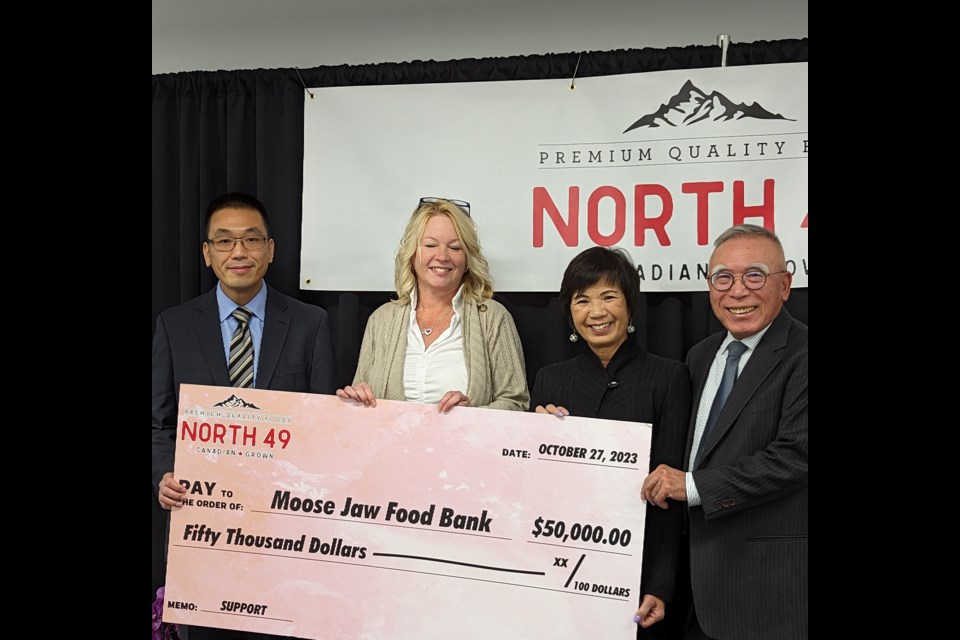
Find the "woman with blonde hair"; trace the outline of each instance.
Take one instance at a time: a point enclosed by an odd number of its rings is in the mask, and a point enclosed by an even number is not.
[[[353,384],[337,390],[338,397],[376,407],[377,398],[437,404],[442,413],[457,405],[524,411],[530,406],[522,347],[511,314],[493,298],[493,287],[486,260],[481,251],[477,232],[469,213],[469,202],[423,197],[406,226],[395,260],[395,287],[398,298],[376,309],[366,325]]]

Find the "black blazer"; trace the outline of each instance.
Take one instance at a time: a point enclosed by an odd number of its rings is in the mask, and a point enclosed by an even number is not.
[[[573,359],[543,367],[537,373],[531,396],[530,408],[551,403],[565,407],[575,416],[649,423],[653,425],[650,470],[662,463],[678,469],[683,462],[684,441],[691,404],[689,373],[683,363],[642,351],[634,338],[629,336],[605,368],[589,348]],[[683,520],[683,504],[671,501],[666,511],[652,504],[646,506],[643,555],[639,603],[643,594],[650,593],[670,603],[674,596]],[[643,508],[643,501],[636,495],[637,508]],[[617,381],[614,387],[609,386],[609,381]]]
[[[808,403],[807,327],[783,309],[768,329],[741,372],[705,444],[703,459],[693,476],[702,505],[689,507],[689,538],[692,589],[698,621],[709,637],[745,640],[790,640],[807,638],[808,590]],[[693,346],[687,356],[697,407],[714,357],[727,332],[720,332]],[[694,409],[689,425],[685,469],[689,469],[689,448],[696,420]]]
[[[209,292],[161,313],[157,320],[153,344],[152,374],[153,486],[155,492],[163,475],[173,469],[179,389],[182,383],[230,387],[219,318],[215,287]],[[305,304],[268,286],[264,324],[256,377],[257,388],[274,390],[331,394],[335,392],[335,361],[330,324],[327,312],[319,306]]]

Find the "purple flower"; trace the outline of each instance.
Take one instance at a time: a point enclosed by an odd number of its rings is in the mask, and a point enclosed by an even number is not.
[[[164,595],[164,587],[162,586],[157,589],[157,596],[152,606],[152,640],[179,640],[178,628],[175,624],[163,622],[162,618]]]

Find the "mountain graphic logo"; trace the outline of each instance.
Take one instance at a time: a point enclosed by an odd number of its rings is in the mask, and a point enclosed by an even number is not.
[[[243,408],[261,409],[261,408],[240,398],[233,393],[230,397],[223,401],[212,405],[218,407]]]
[[[719,92],[706,93],[687,80],[678,92],[665,104],[661,104],[660,108],[652,113],[643,116],[622,132],[625,133],[642,127],[655,128],[666,126],[674,127],[695,125],[701,122],[722,122],[747,118],[774,120],[794,120],[767,110],[755,102],[748,106],[742,102],[737,104]]]

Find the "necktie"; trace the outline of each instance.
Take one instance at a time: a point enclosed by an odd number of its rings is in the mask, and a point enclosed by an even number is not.
[[[238,307],[231,314],[239,323],[231,339],[228,365],[229,377],[231,386],[244,388],[253,386],[253,341],[249,326],[249,321],[252,313],[243,307]]]
[[[712,404],[697,451],[693,468],[698,468],[705,444],[724,404],[731,391],[737,376],[739,360],[747,348],[744,344],[738,341],[732,341],[727,348],[727,357],[720,385]]]

